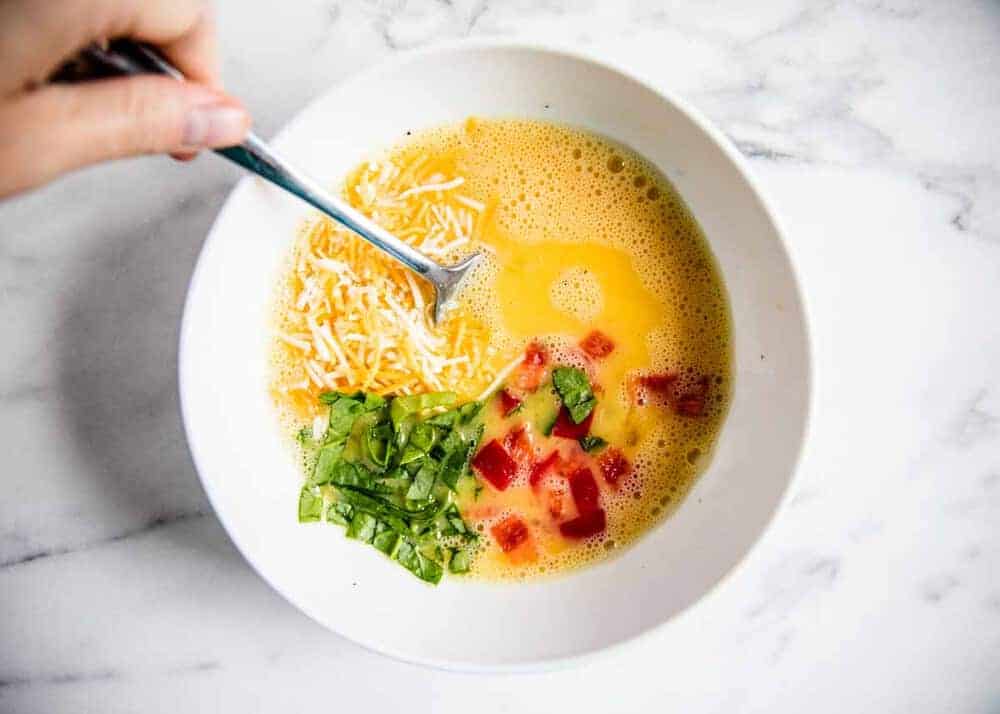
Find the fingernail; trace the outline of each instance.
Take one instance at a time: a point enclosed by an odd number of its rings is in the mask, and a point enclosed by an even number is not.
[[[193,106],[187,117],[183,138],[184,146],[209,148],[230,146],[240,143],[245,137],[250,122],[244,109],[228,105]]]

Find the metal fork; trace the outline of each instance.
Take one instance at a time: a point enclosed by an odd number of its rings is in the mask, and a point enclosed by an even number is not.
[[[474,253],[454,266],[444,266],[429,258],[387,231],[281,158],[260,138],[251,132],[242,145],[214,150],[219,154],[300,198],[380,249],[429,282],[434,287],[433,322],[439,322],[445,308],[454,298],[467,274],[482,259],[482,254]],[[154,73],[167,75],[182,81],[186,80],[181,72],[152,47],[128,40],[115,40],[105,45],[93,44],[83,49],[73,67],[63,73],[63,78],[80,79],[98,74],[108,76]]]

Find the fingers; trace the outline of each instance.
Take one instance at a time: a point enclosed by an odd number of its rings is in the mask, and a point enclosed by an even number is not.
[[[169,59],[189,80],[198,82],[217,89],[221,89],[221,81],[214,20],[214,16],[210,6],[206,5],[196,25],[186,34],[174,41],[159,47]],[[195,151],[183,151],[170,154],[174,159],[184,162],[192,161],[199,154]]]
[[[156,45],[179,70],[190,80],[214,87],[221,86],[219,71],[214,19],[210,5],[203,0],[103,0],[118,6],[119,20],[114,27],[103,31],[102,37],[126,36]]]
[[[0,77],[0,93],[7,94],[40,84],[65,60],[89,42],[126,36],[167,48],[167,53],[180,69],[194,80],[214,86],[218,84],[216,52],[207,2],[199,0],[4,0],[0,4],[0,64],[5,70]]]
[[[206,5],[195,24],[186,32],[172,41],[162,42],[158,45],[167,57],[188,79],[216,88],[221,88],[221,81],[214,18],[211,8]]]
[[[0,107],[0,164],[6,168],[0,175],[0,195],[6,195],[38,185],[72,169],[99,161],[140,154],[157,153],[191,154],[199,149],[229,146],[240,143],[249,129],[251,119],[240,104],[229,96],[200,85],[157,76],[107,80],[72,86],[51,86],[24,94]]]
[[[221,89],[221,81],[213,13],[207,5],[198,22],[189,32],[172,42],[159,46],[167,57],[189,80],[201,83],[212,88]],[[170,153],[172,157],[178,161],[189,162],[199,156],[197,151],[182,151]]]

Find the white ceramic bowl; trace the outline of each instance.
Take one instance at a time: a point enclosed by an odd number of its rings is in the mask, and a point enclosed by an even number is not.
[[[346,539],[339,528],[295,521],[301,473],[279,435],[266,391],[267,309],[279,264],[308,208],[258,179],[245,178],[231,194],[207,239],[190,286],[180,343],[180,381],[183,416],[192,453],[210,500],[233,541],[259,574],[298,608],[332,630],[367,647],[409,661],[470,670],[519,669],[561,662],[626,641],[666,622],[703,596],[745,557],[775,515],[791,481],[805,433],[810,399],[810,360],[806,320],[794,272],[779,229],[730,142],[682,102],[601,63],[564,52],[505,44],[462,44],[402,55],[326,92],[299,115],[278,135],[274,146],[316,178],[333,185],[350,167],[413,129],[461,120],[468,116],[539,118],[584,127],[629,145],[658,166],[672,180],[702,226],[721,265],[733,309],[736,357],[735,394],[714,460],[676,514],[615,558],[564,577],[524,584],[491,584],[446,577],[437,589],[424,584],[365,545]]]

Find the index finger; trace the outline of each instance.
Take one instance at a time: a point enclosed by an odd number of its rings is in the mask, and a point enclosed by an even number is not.
[[[219,84],[214,35],[207,2],[203,0],[45,0],[8,0],[0,4],[0,25],[4,39],[0,46],[0,62],[6,70],[0,81],[0,91],[7,93],[42,83],[68,58],[91,42],[120,37],[128,37],[160,46],[185,74],[197,81],[212,85]]]
[[[139,14],[135,16],[133,26],[123,34],[156,45],[188,79],[216,88],[220,88],[219,66],[214,17],[210,3],[200,0],[187,0],[184,17],[185,22],[171,27],[158,12],[150,12],[150,6],[157,5],[174,12],[179,2],[144,2],[140,0],[116,0],[137,6]]]

